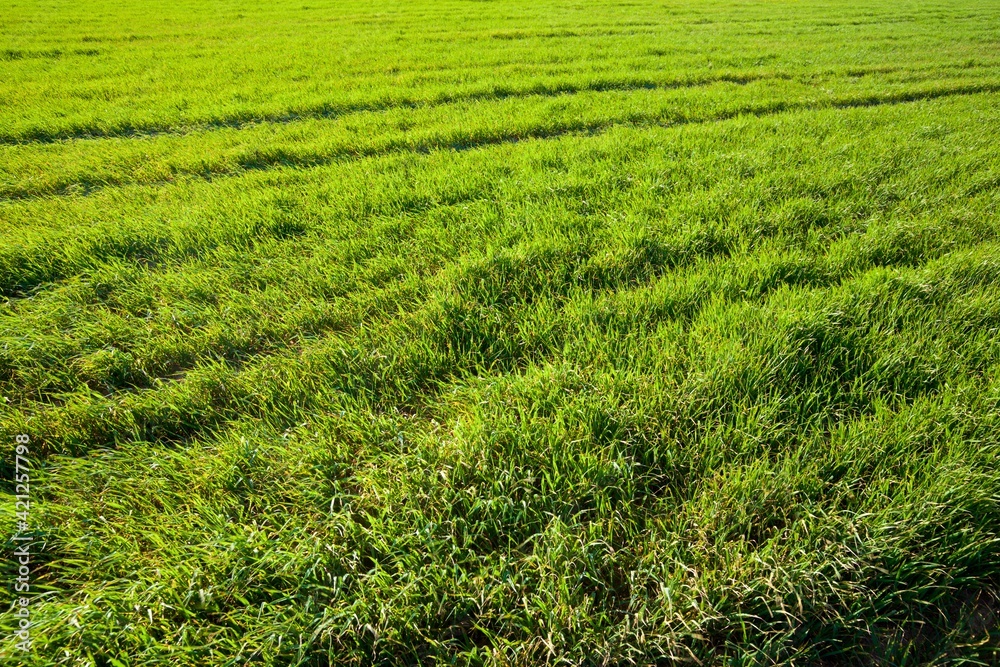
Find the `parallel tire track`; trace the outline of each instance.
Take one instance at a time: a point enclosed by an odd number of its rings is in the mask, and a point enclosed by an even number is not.
[[[885,95],[876,94],[827,100],[819,102],[792,102],[780,101],[743,106],[702,117],[658,113],[597,122],[566,120],[552,126],[504,131],[482,136],[473,136],[460,132],[438,138],[411,140],[390,140],[382,145],[363,147],[345,145],[331,151],[295,153],[278,149],[269,155],[256,152],[238,158],[235,168],[205,174],[203,170],[178,169],[176,173],[180,176],[208,181],[281,168],[317,168],[345,161],[365,159],[400,153],[427,153],[437,150],[463,151],[530,140],[555,139],[573,134],[594,135],[615,127],[667,127],[722,122],[743,116],[763,117],[783,113],[858,108],[891,105],[953,97],[1000,92],[1000,81],[920,90],[902,91]],[[132,185],[158,187],[174,184],[175,179],[137,180],[118,179],[92,184],[76,181],[63,185],[57,191],[41,194],[25,191],[10,191],[0,198],[0,204],[27,200],[60,197],[88,196],[107,189]],[[0,285],[0,294],[6,293],[6,289]]]

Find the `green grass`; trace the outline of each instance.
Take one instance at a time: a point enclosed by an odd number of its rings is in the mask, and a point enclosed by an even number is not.
[[[0,389],[1,531],[14,535],[13,436],[32,436],[35,567],[32,654],[14,649],[14,616],[0,614],[0,656],[29,665],[667,665],[993,665],[1000,658],[1000,7],[994,2],[756,1],[587,3],[481,0],[373,5],[345,0],[188,3],[13,0],[0,13]],[[17,570],[8,538],[0,571],[10,603]]]

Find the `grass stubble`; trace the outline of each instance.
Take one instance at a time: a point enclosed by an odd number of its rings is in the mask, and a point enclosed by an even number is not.
[[[256,4],[18,3],[0,14],[0,371],[2,440],[29,433],[37,456],[32,514],[44,550],[34,568],[33,649],[24,664],[492,664],[996,664],[1000,647],[1000,193],[1000,11],[992,2],[627,3],[411,2],[384,8],[339,0]],[[14,489],[6,473],[0,514],[5,536],[14,533]],[[1,651],[14,656],[11,614],[3,615]],[[13,583],[15,562],[6,557],[1,574]]]

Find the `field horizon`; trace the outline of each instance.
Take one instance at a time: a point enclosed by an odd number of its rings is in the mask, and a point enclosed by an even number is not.
[[[4,539],[0,663],[46,666],[219,665],[997,665],[1000,654],[1000,4],[983,0],[882,2],[833,0],[647,1],[406,0],[392,5],[339,0],[185,2],[12,0],[0,12],[0,521]]]

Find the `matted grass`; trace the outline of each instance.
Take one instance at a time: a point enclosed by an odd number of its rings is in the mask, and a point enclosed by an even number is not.
[[[14,2],[0,11],[0,431],[4,469],[0,529],[14,534],[13,436],[30,434],[34,469],[32,520],[43,549],[33,567],[32,653],[15,650],[12,614],[0,615],[0,652],[31,665],[455,664],[990,665],[1000,658],[1000,4],[985,1],[919,2],[407,2],[381,6],[344,0],[159,4],[132,1]],[[0,574],[11,597],[16,568],[9,540]]]

